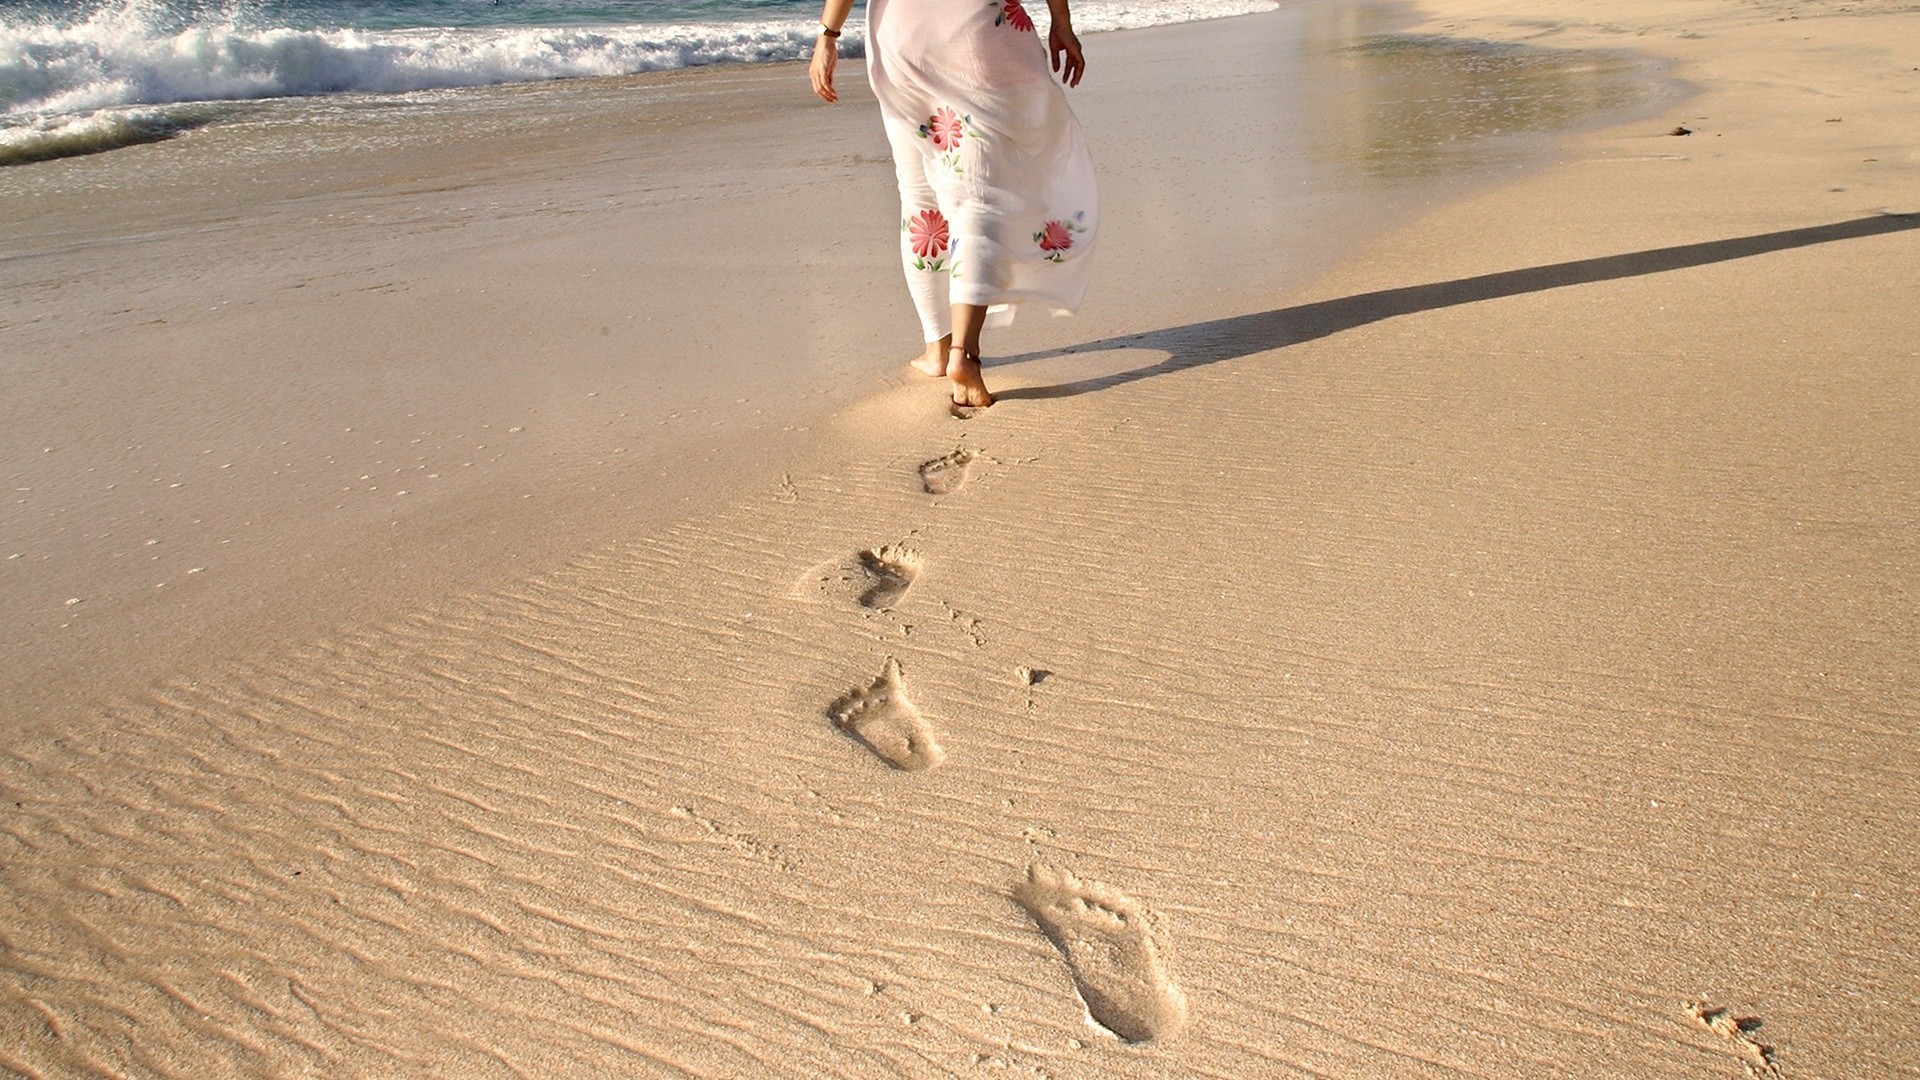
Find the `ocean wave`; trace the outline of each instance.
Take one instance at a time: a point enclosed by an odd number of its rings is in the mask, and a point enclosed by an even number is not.
[[[795,59],[807,55],[813,43],[813,24],[797,21],[703,24],[646,24],[599,27],[510,27],[379,31],[248,28],[233,20],[169,31],[149,4],[130,2],[98,11],[84,22],[69,25],[0,23],[0,107],[13,116],[76,112],[122,106],[345,93],[383,94],[574,77],[615,75],[716,63]]]
[[[793,60],[810,56],[816,30],[813,21],[788,18],[751,21],[546,27],[512,26],[385,30],[315,29],[254,26],[239,8],[183,27],[160,0],[118,0],[73,21],[0,16],[0,165],[161,139],[181,130],[177,116],[133,107],[345,93],[387,94],[590,76],[610,76],[721,63]],[[1088,0],[1075,11],[1076,26],[1084,32],[1144,27],[1272,9],[1277,0]],[[843,55],[860,52],[861,30],[857,20],[843,40]]]
[[[1274,10],[1279,6],[1278,0],[1088,0],[1073,4],[1073,22],[1077,33],[1092,33],[1193,22]],[[1035,20],[1045,25],[1045,11],[1035,11]]]
[[[168,139],[213,121],[218,115],[204,108],[177,107],[158,109],[107,109],[84,114],[41,116],[0,127],[0,167],[100,152]]]

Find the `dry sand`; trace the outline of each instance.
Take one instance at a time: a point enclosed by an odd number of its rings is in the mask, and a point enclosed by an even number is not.
[[[1030,351],[988,371],[1002,404],[960,424],[928,385],[906,381],[816,419],[819,438],[748,463],[687,514],[661,514],[544,572],[458,593],[443,566],[400,575],[440,594],[408,614],[320,626],[295,645],[204,646],[155,682],[62,686],[9,723],[0,776],[0,1065],[30,1074],[774,1075],[1892,1077],[1920,1072],[1920,754],[1920,487],[1920,217],[1920,159],[1920,9],[1911,4],[1430,0],[1427,30],[1668,57],[1700,92],[1667,113],[1580,137],[1556,166],[1433,208],[1299,290],[1262,296],[1246,276],[1130,296],[1126,310],[1028,330]],[[820,293],[892,286],[867,261]],[[508,527],[529,550],[566,554],[535,520]],[[883,348],[884,325],[848,343]]]

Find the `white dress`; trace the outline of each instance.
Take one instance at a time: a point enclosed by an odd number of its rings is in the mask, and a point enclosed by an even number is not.
[[[1079,308],[1087,287],[1098,216],[1096,182],[1082,131],[1049,67],[1047,52],[1020,0],[869,0],[867,66],[894,156],[902,202],[901,243],[908,284],[928,342],[950,334],[950,304],[988,305],[990,326],[1010,321],[1016,305],[1033,302],[1067,313]]]

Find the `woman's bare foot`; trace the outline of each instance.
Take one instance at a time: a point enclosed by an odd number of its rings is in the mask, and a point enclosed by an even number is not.
[[[967,354],[958,346],[949,350],[946,373],[952,384],[952,401],[956,405],[968,408],[982,408],[992,405],[994,400],[984,383],[978,358]]]
[[[949,338],[938,341],[928,342],[924,353],[910,361],[910,366],[924,374],[933,377],[945,376],[948,370],[947,355]]]

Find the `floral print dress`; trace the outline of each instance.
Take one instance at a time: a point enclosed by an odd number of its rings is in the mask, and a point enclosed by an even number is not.
[[[1078,310],[1087,288],[1098,213],[1094,171],[1081,129],[1049,67],[1046,48],[1021,0],[869,0],[867,57],[870,80],[881,107],[896,167],[902,203],[901,242],[908,284],[928,342],[950,333],[950,304],[988,305],[990,326],[1010,321],[1017,305],[1033,301],[1064,313]]]

